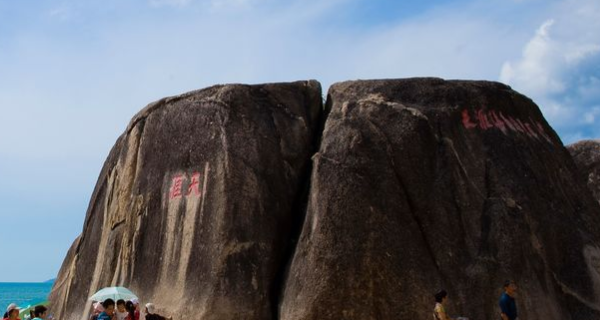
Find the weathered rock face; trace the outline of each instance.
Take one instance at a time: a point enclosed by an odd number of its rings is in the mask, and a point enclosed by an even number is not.
[[[59,319],[80,319],[89,308],[86,298],[103,286],[124,285],[139,293],[142,301],[156,302],[165,313],[188,319],[431,319],[434,293],[443,287],[451,293],[447,311],[474,319],[497,319],[499,311],[497,304],[503,280],[511,278],[519,283],[518,312],[523,319],[600,319],[600,207],[577,175],[575,163],[532,101],[503,85],[489,82],[445,81],[438,79],[410,79],[343,82],[331,87],[326,108],[322,110],[319,84],[313,81],[286,84],[218,86],[153,103],[134,118],[109,155],[92,198],[82,234],[71,247],[50,297]]]
[[[585,140],[572,144],[567,147],[580,171],[582,179],[587,182],[589,189],[593,192],[594,196],[600,204],[600,140]]]
[[[473,319],[497,319],[499,314],[498,301],[504,279],[513,278],[519,285],[519,315],[524,319],[600,319],[600,240],[599,207],[574,179],[575,167],[567,152],[531,100],[497,83],[413,79],[347,82],[334,85],[329,91],[328,104],[331,109],[313,169],[307,215],[285,288],[280,314],[282,319],[431,319],[432,294],[444,287],[451,294],[447,310],[453,315],[463,315]]]
[[[251,86],[243,85],[218,86],[155,102],[136,115],[109,155],[100,176],[89,207],[82,236],[74,243],[64,263],[50,297],[55,312],[60,319],[83,319],[91,304],[86,299],[100,288],[113,285],[125,285],[138,292],[143,302],[154,301],[162,312],[189,319],[270,319],[277,310],[272,301],[279,293],[279,270],[285,269],[287,247],[293,221],[300,212],[294,209],[313,152],[322,106],[320,85],[314,81]]]

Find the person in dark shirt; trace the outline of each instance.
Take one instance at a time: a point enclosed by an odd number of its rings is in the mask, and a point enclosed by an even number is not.
[[[501,312],[501,320],[514,320],[518,318],[517,309],[515,298],[517,289],[517,286],[515,282],[511,280],[507,280],[504,284],[504,292],[499,300],[499,304]]]
[[[102,304],[104,311],[98,315],[97,320],[115,320],[115,314],[114,316],[115,310],[115,301],[111,299],[106,299]]]

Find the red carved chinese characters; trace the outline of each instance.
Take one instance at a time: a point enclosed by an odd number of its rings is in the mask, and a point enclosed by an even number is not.
[[[511,131],[516,131],[516,129],[511,121],[506,118],[502,113],[503,112],[499,112],[499,117],[501,118]]]
[[[489,110],[478,109],[473,111],[474,117],[471,116],[468,109],[463,109],[461,112],[461,120],[464,128],[470,130],[477,128],[481,129],[485,131],[492,128],[498,129],[505,135],[511,131],[516,133],[523,134],[536,139],[544,138],[547,142],[552,143],[552,141],[545,131],[542,125],[538,122],[536,122],[529,118],[529,122],[518,118],[516,119],[510,116],[506,116],[501,112],[497,112],[494,110]]]
[[[527,129],[523,122],[519,119],[516,120],[516,121],[521,129],[524,133],[528,134]]]
[[[547,141],[550,143],[551,143],[551,141],[550,136],[547,135],[543,128],[542,124],[538,122],[535,122],[535,127],[537,131],[537,133],[541,136]],[[533,121],[532,122],[533,124]]]
[[[494,127],[495,127],[499,129],[505,134],[507,133],[505,122],[499,118],[495,111],[496,110],[491,110],[490,114],[492,119]]]
[[[509,116],[508,119],[513,125],[513,126],[517,132],[524,133],[524,128],[522,128],[518,122],[513,118]]]
[[[533,130],[530,124],[531,123],[525,122],[527,123],[524,123],[527,133],[528,131],[529,136],[532,136],[537,139],[538,137],[537,133]]]
[[[477,118],[479,122],[480,128],[484,130],[488,130],[487,129],[492,127],[489,122],[487,118],[486,113],[482,110],[481,109],[477,111]]]
[[[478,125],[473,122],[472,123],[468,112],[468,110],[464,109],[462,112],[462,120],[463,126],[467,129],[471,129],[476,127]]]
[[[199,187],[200,177],[200,173],[198,172],[194,172],[191,178],[191,181],[188,187],[188,190],[186,196],[188,196],[193,193],[192,192],[196,195],[200,195]]]
[[[169,198],[172,199],[177,198],[182,196],[182,192],[183,176],[181,174],[174,177],[171,184],[171,188],[169,194]]]
[[[170,200],[171,199],[181,198],[183,197],[187,198],[191,196],[199,196],[202,194],[201,189],[201,176],[200,172],[195,172],[189,177],[184,174],[177,174],[172,178],[168,196]],[[184,183],[189,180],[189,183]]]

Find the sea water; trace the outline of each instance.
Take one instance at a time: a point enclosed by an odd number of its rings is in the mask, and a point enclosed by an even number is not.
[[[0,283],[0,318],[6,311],[6,309],[10,303],[16,303],[19,307],[24,308],[30,305],[46,301],[51,290],[53,283],[49,282],[41,283]]]

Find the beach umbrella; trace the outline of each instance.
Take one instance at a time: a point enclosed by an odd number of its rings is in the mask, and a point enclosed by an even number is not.
[[[137,299],[139,298],[136,295],[128,289],[124,287],[108,287],[100,290],[90,297],[88,300],[94,301],[98,301],[102,302],[109,298],[116,301],[120,299],[126,300]]]
[[[27,305],[29,306],[19,309],[19,318],[23,319],[25,316],[30,314],[30,310],[34,309],[33,308],[31,305]]]

